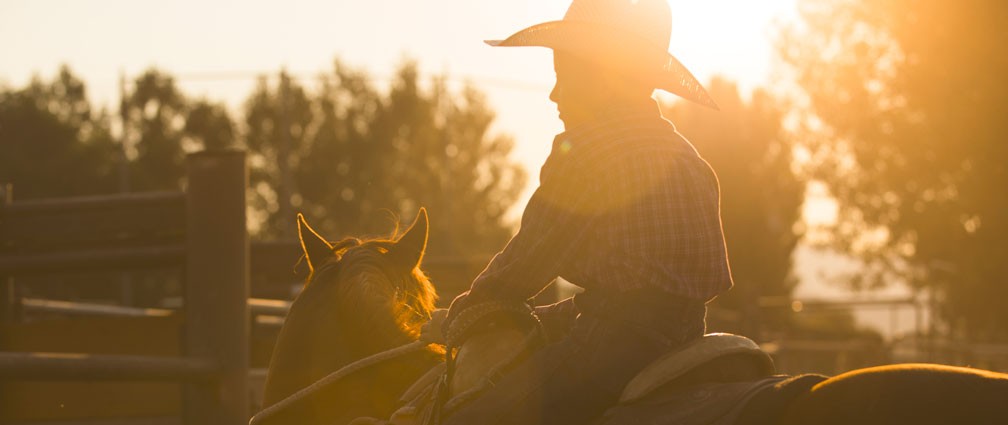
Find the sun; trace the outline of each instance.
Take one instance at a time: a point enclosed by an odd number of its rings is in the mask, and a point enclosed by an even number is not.
[[[704,46],[709,44],[718,45],[734,42],[739,43],[756,34],[760,34],[767,38],[767,30],[771,29],[774,22],[792,19],[797,13],[797,0],[710,0],[706,1],[680,0],[668,0],[672,13],[673,43],[678,36],[695,45]]]
[[[571,0],[526,0],[527,9],[530,16],[541,20],[558,20],[562,18],[571,3]]]

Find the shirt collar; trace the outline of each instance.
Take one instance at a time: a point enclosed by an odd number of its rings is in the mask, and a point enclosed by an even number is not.
[[[560,133],[555,136],[553,144],[553,152],[568,152],[576,145],[586,143],[592,139],[592,135],[597,134],[600,130],[633,122],[663,119],[657,101],[651,98],[639,102],[614,104],[609,106],[596,120],[584,123]]]

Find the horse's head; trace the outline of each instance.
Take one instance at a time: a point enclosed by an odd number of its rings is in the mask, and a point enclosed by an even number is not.
[[[312,229],[303,217],[298,217],[298,227],[305,260],[311,271],[305,287],[293,303],[277,341],[266,386],[264,403],[271,404],[355,360],[416,340],[422,326],[430,317],[436,298],[434,288],[419,267],[425,251],[428,232],[428,217],[422,208],[412,226],[399,238],[363,240],[351,237],[332,244]]]

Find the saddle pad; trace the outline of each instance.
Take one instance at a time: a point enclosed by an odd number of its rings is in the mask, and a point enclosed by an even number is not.
[[[741,353],[750,355],[763,369],[768,376],[776,372],[772,360],[754,341],[742,336],[725,333],[711,333],[675,351],[670,352],[656,360],[646,367],[624,387],[620,402],[624,403],[639,399],[697,367],[722,356]]]
[[[635,401],[621,404],[608,410],[600,421],[598,425],[622,425],[639,424],[662,425],[729,425],[733,424],[750,399],[762,390],[772,387],[779,382],[789,378],[786,376],[775,376],[757,381],[741,382],[722,384],[705,384],[684,388],[661,389]]]

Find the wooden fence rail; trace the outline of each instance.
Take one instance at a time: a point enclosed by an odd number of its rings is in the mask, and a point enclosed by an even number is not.
[[[166,316],[177,313],[174,309],[162,308],[147,308],[129,307],[114,305],[31,298],[23,298],[18,301],[26,312],[34,312],[75,315],[126,317],[135,317]],[[271,299],[249,298],[247,302],[251,316],[269,315],[282,317],[286,315],[290,307],[290,301]]]
[[[201,359],[114,355],[100,355],[80,353],[34,353],[0,352],[0,379],[17,379],[37,381],[44,380],[66,381],[117,380],[165,381],[212,381],[219,372],[218,367],[212,361]]]
[[[245,218],[247,173],[244,151],[226,150],[192,154],[187,157],[187,193],[149,193],[53,200],[12,202],[8,185],[0,205],[0,282],[6,286],[0,301],[0,319],[9,318],[10,303],[17,302],[16,295],[9,293],[11,276],[84,270],[117,270],[178,265],[184,269],[183,290],[183,357],[173,358],[77,353],[46,353],[0,352],[0,380],[162,380],[182,382],[182,423],[244,425],[248,421],[249,319],[249,244]]]

